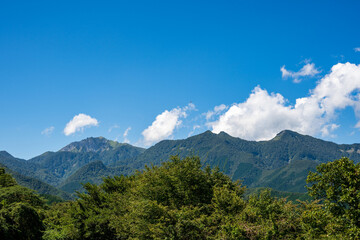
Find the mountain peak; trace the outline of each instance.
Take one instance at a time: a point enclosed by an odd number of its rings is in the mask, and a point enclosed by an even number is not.
[[[113,149],[118,147],[122,145],[124,145],[120,143],[115,141],[109,140],[103,137],[90,137],[83,140],[76,142],[71,143],[58,151],[80,152],[100,152]]]
[[[201,134],[210,135],[214,135],[214,133],[212,131],[208,130],[204,132]]]
[[[271,140],[287,140],[300,137],[304,135],[302,135],[296,132],[289,130],[284,130],[280,132]]]
[[[229,134],[223,131],[222,131],[217,135],[222,136],[229,137],[227,136],[231,137]]]
[[[5,151],[0,151],[0,156],[10,158],[14,158],[11,154]]]

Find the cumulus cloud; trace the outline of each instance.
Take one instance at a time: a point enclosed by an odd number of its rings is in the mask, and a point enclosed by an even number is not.
[[[82,114],[82,113],[73,117],[73,119],[69,121],[64,129],[64,133],[67,137],[68,136],[78,131],[84,131],[82,130],[86,127],[94,126],[98,126],[98,120],[89,116],[90,115]]]
[[[125,131],[123,135],[124,139],[124,143],[130,143],[129,139],[127,138],[128,134],[131,129],[131,127],[128,127]]]
[[[208,120],[212,118],[214,116],[219,114],[228,108],[226,105],[222,104],[218,106],[215,106],[213,110],[211,110],[206,113],[205,114],[206,120]]]
[[[354,49],[355,52],[360,52],[360,47],[357,47],[355,48]]]
[[[296,99],[295,105],[288,104],[288,101],[279,93],[269,93],[265,90],[257,86],[253,91],[245,102],[234,104],[214,122],[210,122],[209,125],[214,133],[218,133],[223,130],[233,136],[251,140],[267,140],[272,138],[279,132],[285,129],[293,130],[305,134],[315,135],[320,133],[324,136],[330,135],[330,133],[340,126],[333,122],[336,118],[336,112],[349,106],[353,108],[357,118],[360,119],[360,65],[345,63],[346,64],[338,63],[332,67],[330,73],[325,76],[318,82],[316,87],[310,91],[309,96]],[[360,120],[355,127],[360,127]]]
[[[40,133],[43,135],[51,135],[53,132],[55,128],[54,126],[51,126],[45,129]]]
[[[316,68],[314,63],[307,63],[297,72],[291,71],[286,69],[285,66],[285,65],[281,67],[280,71],[282,72],[282,77],[283,79],[292,78],[294,83],[299,83],[302,81],[303,77],[312,77],[321,72]]]
[[[195,104],[191,103],[186,106],[182,108],[178,107],[171,110],[170,111],[166,110],[157,116],[154,122],[147,128],[142,132],[144,139],[144,144],[147,146],[151,145],[154,143],[169,137],[173,134],[174,130],[182,124],[181,118],[187,118],[187,112],[195,109]]]

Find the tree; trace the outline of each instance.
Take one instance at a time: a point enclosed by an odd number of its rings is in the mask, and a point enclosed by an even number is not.
[[[326,211],[327,211],[338,221],[342,222],[342,225],[348,226],[347,230],[351,229],[352,234],[360,234],[360,167],[359,163],[357,164],[347,158],[341,158],[341,159],[326,163],[320,164],[317,168],[317,172],[310,172],[307,178],[307,183],[312,184],[308,188],[309,195],[314,197],[314,198],[322,200]]]
[[[41,239],[44,228],[42,222],[41,216],[39,213],[44,205],[44,201],[30,189],[17,185],[16,181],[12,177],[12,176],[6,173],[4,168],[0,168],[0,239],[7,239],[11,240],[14,239],[18,240],[37,239]]]

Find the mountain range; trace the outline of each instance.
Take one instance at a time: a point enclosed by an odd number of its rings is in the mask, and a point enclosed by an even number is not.
[[[180,140],[164,140],[147,149],[133,146],[129,144],[108,140],[102,137],[88,138],[78,142],[73,142],[56,152],[47,152],[28,160],[16,158],[5,151],[0,151],[0,164],[8,169],[20,184],[24,184],[40,193],[60,196],[66,200],[76,191],[82,191],[82,183],[90,182],[98,184],[102,182],[102,177],[134,173],[132,172],[143,169],[145,165],[157,165],[164,161],[168,160],[171,155],[178,155],[182,157],[190,155],[198,155],[202,160],[204,165],[208,165],[219,168],[234,180],[241,180],[243,184],[251,188],[262,187],[270,187],[279,191],[298,192],[305,192],[306,178],[309,171],[314,171],[318,164],[334,160],[343,157],[348,157],[356,162],[360,162],[360,144],[337,144],[287,130],[281,132],[269,141],[249,141],[231,136],[224,132],[217,134],[207,131],[201,134]]]

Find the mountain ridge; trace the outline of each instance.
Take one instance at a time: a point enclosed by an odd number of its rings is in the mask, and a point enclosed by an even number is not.
[[[80,141],[73,142],[60,149],[59,152],[63,151],[76,152],[98,152],[107,151],[116,148],[125,144],[127,143],[120,143],[116,141],[109,140],[105,138],[100,136],[101,137],[91,137],[84,139]]]
[[[183,139],[173,140],[163,140],[147,149],[136,147],[129,144],[120,143],[100,137],[92,137],[68,144],[57,152],[46,152],[29,160],[16,159],[6,152],[0,152],[0,162],[7,166],[11,169],[27,176],[36,176],[38,179],[54,186],[62,186],[78,176],[83,180],[87,179],[98,182],[99,180],[89,166],[96,161],[101,161],[106,170],[97,165],[96,169],[104,175],[124,174],[143,169],[145,165],[159,165],[163,161],[167,161],[171,155],[178,155],[182,157],[193,155],[198,155],[202,160],[203,165],[208,165],[219,168],[235,180],[242,180],[244,184],[250,187],[270,187],[284,191],[304,191],[305,181],[308,171],[313,170],[320,163],[334,160],[344,156],[352,159],[356,162],[360,162],[360,144],[338,144],[288,130],[280,131],[273,139],[265,141],[250,141],[235,137],[223,132],[217,134],[210,131],[206,131],[200,134]],[[76,185],[75,180],[70,184],[72,189]],[[83,172],[78,172],[80,168]]]

